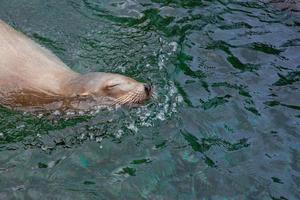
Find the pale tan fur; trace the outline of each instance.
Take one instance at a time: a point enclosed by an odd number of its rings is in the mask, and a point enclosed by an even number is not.
[[[79,75],[69,68],[52,53],[31,40],[22,34],[18,32],[0,20],[0,88],[5,86],[7,84],[12,85],[22,90],[25,86],[27,90],[30,88],[47,93],[60,93],[60,85],[63,84],[62,81],[66,81]],[[9,90],[7,86],[6,90]]]
[[[56,102],[63,102],[58,106],[78,108],[78,105],[72,105],[72,101],[78,102],[77,96],[91,98],[94,103],[101,104],[105,102],[111,104],[117,103],[126,104],[141,103],[150,98],[151,94],[151,87],[147,86],[128,77],[117,74],[96,72],[86,74],[82,75],[73,71],[63,63],[60,59],[50,52],[0,20],[0,104],[9,107],[44,107],[52,105],[46,109],[55,109],[59,107],[51,103]],[[88,107],[92,104],[85,104],[84,108]],[[107,99],[104,102],[103,98]]]

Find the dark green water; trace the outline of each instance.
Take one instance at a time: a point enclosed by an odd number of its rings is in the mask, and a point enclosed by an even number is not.
[[[140,0],[101,0],[0,0],[0,18],[51,50],[73,69],[80,72],[101,71],[121,73],[142,81],[152,81],[159,96],[141,108],[109,110],[103,108],[97,113],[74,117],[70,113],[70,119],[57,117],[37,117],[0,108],[0,199],[122,199],[126,200],[143,199],[163,200],[167,199],[236,200],[250,199],[257,200],[300,200],[300,45],[300,18],[255,1],[213,0],[209,1],[199,0]]]

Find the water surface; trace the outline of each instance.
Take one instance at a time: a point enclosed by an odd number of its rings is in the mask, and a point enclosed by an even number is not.
[[[158,96],[144,106],[136,108],[100,109],[98,113],[61,117],[56,112],[49,116],[36,116],[0,108],[0,199],[196,199],[229,200],[252,199],[291,200],[300,199],[300,60],[300,20],[298,16],[257,1],[214,0],[210,1],[198,0],[123,0],[105,1],[89,0],[55,0],[49,1],[5,0],[0,2],[0,18],[39,43],[51,50],[74,70],[82,73],[100,71],[121,73],[141,81],[150,82],[155,86]]]

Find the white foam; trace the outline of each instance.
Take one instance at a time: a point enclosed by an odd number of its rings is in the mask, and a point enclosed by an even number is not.
[[[23,124],[21,125],[20,125],[16,127],[17,129],[21,129],[25,128],[25,125]]]
[[[132,123],[127,126],[128,129],[134,131],[136,134],[138,131],[137,125],[136,127],[133,121]]]
[[[124,133],[123,130],[118,130],[116,134],[115,132],[115,137],[119,139],[120,138],[121,138]]]
[[[175,52],[176,52],[178,47],[178,43],[174,41],[172,42],[170,42],[169,45],[170,46],[172,47],[172,51]]]
[[[85,136],[85,134],[83,132],[80,136],[80,139],[83,140]]]
[[[102,137],[96,137],[96,142],[100,143],[103,139]]]
[[[61,115],[60,111],[56,110],[57,111],[53,112],[53,115],[57,115],[55,116]]]
[[[90,140],[93,140],[94,138],[94,134],[93,133],[89,133]]]
[[[75,115],[75,112],[69,111],[65,114],[70,116],[71,115]]]
[[[48,166],[48,168],[53,168],[55,166],[56,162],[55,161],[51,161],[47,164]]]

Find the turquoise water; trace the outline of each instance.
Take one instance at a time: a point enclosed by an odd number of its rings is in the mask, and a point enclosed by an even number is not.
[[[0,1],[0,18],[7,22],[37,42],[51,50],[74,70],[82,73],[94,71],[117,72],[145,82],[153,82],[158,96],[144,106],[137,108],[101,109],[97,112],[80,115],[69,114],[63,117],[53,113],[48,116],[35,116],[0,108],[0,199],[171,199],[231,200],[252,199],[291,200],[300,199],[300,84],[300,20],[298,16],[256,1],[214,0],[210,1],[192,0],[188,1],[180,0],[113,0],[54,0],[50,1],[34,0]]]

